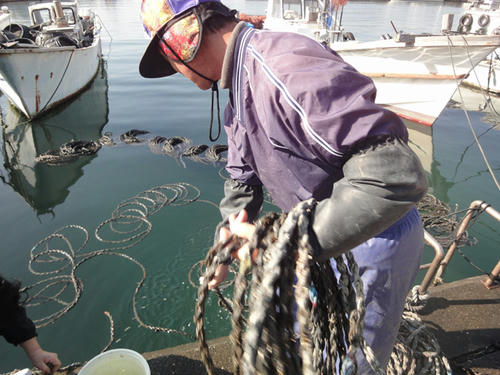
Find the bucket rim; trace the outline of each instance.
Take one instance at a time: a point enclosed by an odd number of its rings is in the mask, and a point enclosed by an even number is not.
[[[96,362],[100,359],[107,356],[115,354],[122,353],[133,356],[135,358],[142,364],[146,372],[146,375],[150,375],[151,374],[149,365],[144,357],[139,353],[131,349],[125,348],[116,348],[104,352],[97,355],[92,358],[80,369],[79,374],[84,375],[85,367],[88,370],[91,366],[91,364]]]

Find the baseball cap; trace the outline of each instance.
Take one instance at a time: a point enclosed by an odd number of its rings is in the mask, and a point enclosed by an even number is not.
[[[141,14],[144,30],[151,40],[143,55],[139,65],[139,71],[141,75],[146,78],[157,78],[172,75],[176,72],[160,52],[159,43],[161,35],[161,30],[168,22],[181,17],[192,10],[196,7],[201,23],[216,14],[227,16],[232,16],[236,14],[236,10],[230,10],[218,0],[142,0],[141,7]],[[200,40],[201,38],[201,30],[200,28]]]

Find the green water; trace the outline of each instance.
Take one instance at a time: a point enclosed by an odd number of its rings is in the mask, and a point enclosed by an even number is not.
[[[0,273],[29,285],[46,278],[31,273],[28,268],[30,249],[40,240],[65,225],[74,224],[87,228],[91,238],[82,253],[110,247],[94,238],[94,230],[123,201],[155,186],[185,182],[200,188],[202,201],[182,206],[168,206],[148,218],[153,228],[145,240],[124,252],[144,265],[147,276],[138,296],[137,308],[141,319],[149,324],[194,333],[193,318],[196,290],[189,284],[188,273],[192,265],[203,258],[212,241],[213,230],[219,219],[218,211],[209,202],[217,203],[222,197],[223,180],[219,174],[223,164],[204,164],[153,153],[146,144],[103,147],[96,156],[83,158],[63,166],[35,165],[33,156],[73,139],[95,138],[109,131],[115,138],[131,129],[148,130],[151,136],[183,136],[192,139],[193,144],[208,144],[210,92],[202,92],[178,75],[167,79],[149,80],[139,77],[137,67],[140,56],[148,41],[143,37],[135,4],[125,0],[81,0],[78,5],[85,7],[91,4],[113,37],[113,42],[103,30],[105,67],[90,89],[70,104],[31,124],[19,124],[3,97],[1,103],[3,121],[1,149],[2,164],[0,171],[5,182],[0,184],[0,237]],[[117,256],[106,255],[90,259],[77,269],[76,276],[83,284],[83,293],[76,305],[52,324],[39,329],[39,340],[44,348],[58,353],[63,364],[87,360],[95,356],[109,341],[109,323],[103,311],[108,311],[114,319],[115,341],[110,348],[126,347],[142,353],[191,341],[178,334],[156,333],[138,325],[132,310],[132,295],[143,274],[137,264]],[[427,139],[421,146],[430,157],[428,168],[432,192],[445,202],[464,208],[473,200],[482,199],[500,209],[498,192],[486,168],[461,110],[448,108],[441,115]],[[401,2],[381,3],[355,2],[347,6],[344,18],[359,39],[377,38],[380,34],[393,31],[388,21],[393,20],[406,31],[437,31],[441,22],[440,13],[447,11],[461,12],[460,7],[431,3],[418,4]],[[490,271],[498,259],[498,224],[483,214],[470,232],[479,239],[479,244],[463,251],[480,266]],[[484,120],[485,113],[471,112],[470,116],[495,173],[500,169],[500,154],[495,151],[500,141],[500,133]],[[31,366],[21,349],[0,340],[0,372]],[[207,329],[209,338],[224,335],[230,330],[228,318],[212,296],[209,302]],[[462,257],[456,256],[444,276],[447,281],[478,274]],[[59,311],[63,306],[49,303],[27,311],[36,320]],[[266,4],[263,0],[232,3],[247,12],[262,13]],[[8,4],[22,21],[27,2],[21,1]],[[60,296],[67,301],[73,301],[74,293],[70,288]],[[227,101],[227,93],[221,92],[221,104]],[[71,241],[81,241],[81,236],[74,234]]]

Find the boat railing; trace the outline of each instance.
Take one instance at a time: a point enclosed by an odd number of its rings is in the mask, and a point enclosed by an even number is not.
[[[442,245],[428,232],[424,230],[424,237],[427,245],[433,248],[435,255],[431,263],[421,265],[419,269],[428,269],[418,290],[421,295],[426,293],[431,284],[436,285],[442,282],[442,276],[446,268],[458,247],[459,240],[467,229],[472,219],[479,213],[485,212],[500,222],[500,213],[484,201],[476,200],[471,203],[466,214],[459,225],[453,241],[445,254]],[[483,283],[488,289],[493,288],[496,280],[500,272],[500,260]]]

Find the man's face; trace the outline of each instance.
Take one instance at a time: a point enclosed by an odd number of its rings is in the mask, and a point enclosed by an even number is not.
[[[164,57],[171,65],[176,71],[186,77],[202,90],[206,90],[211,88],[212,82],[202,77],[197,74],[180,62]],[[194,69],[204,75],[211,78],[208,74],[208,69],[204,69],[208,66],[200,63],[199,54],[200,56],[201,48],[194,60],[187,64]]]

